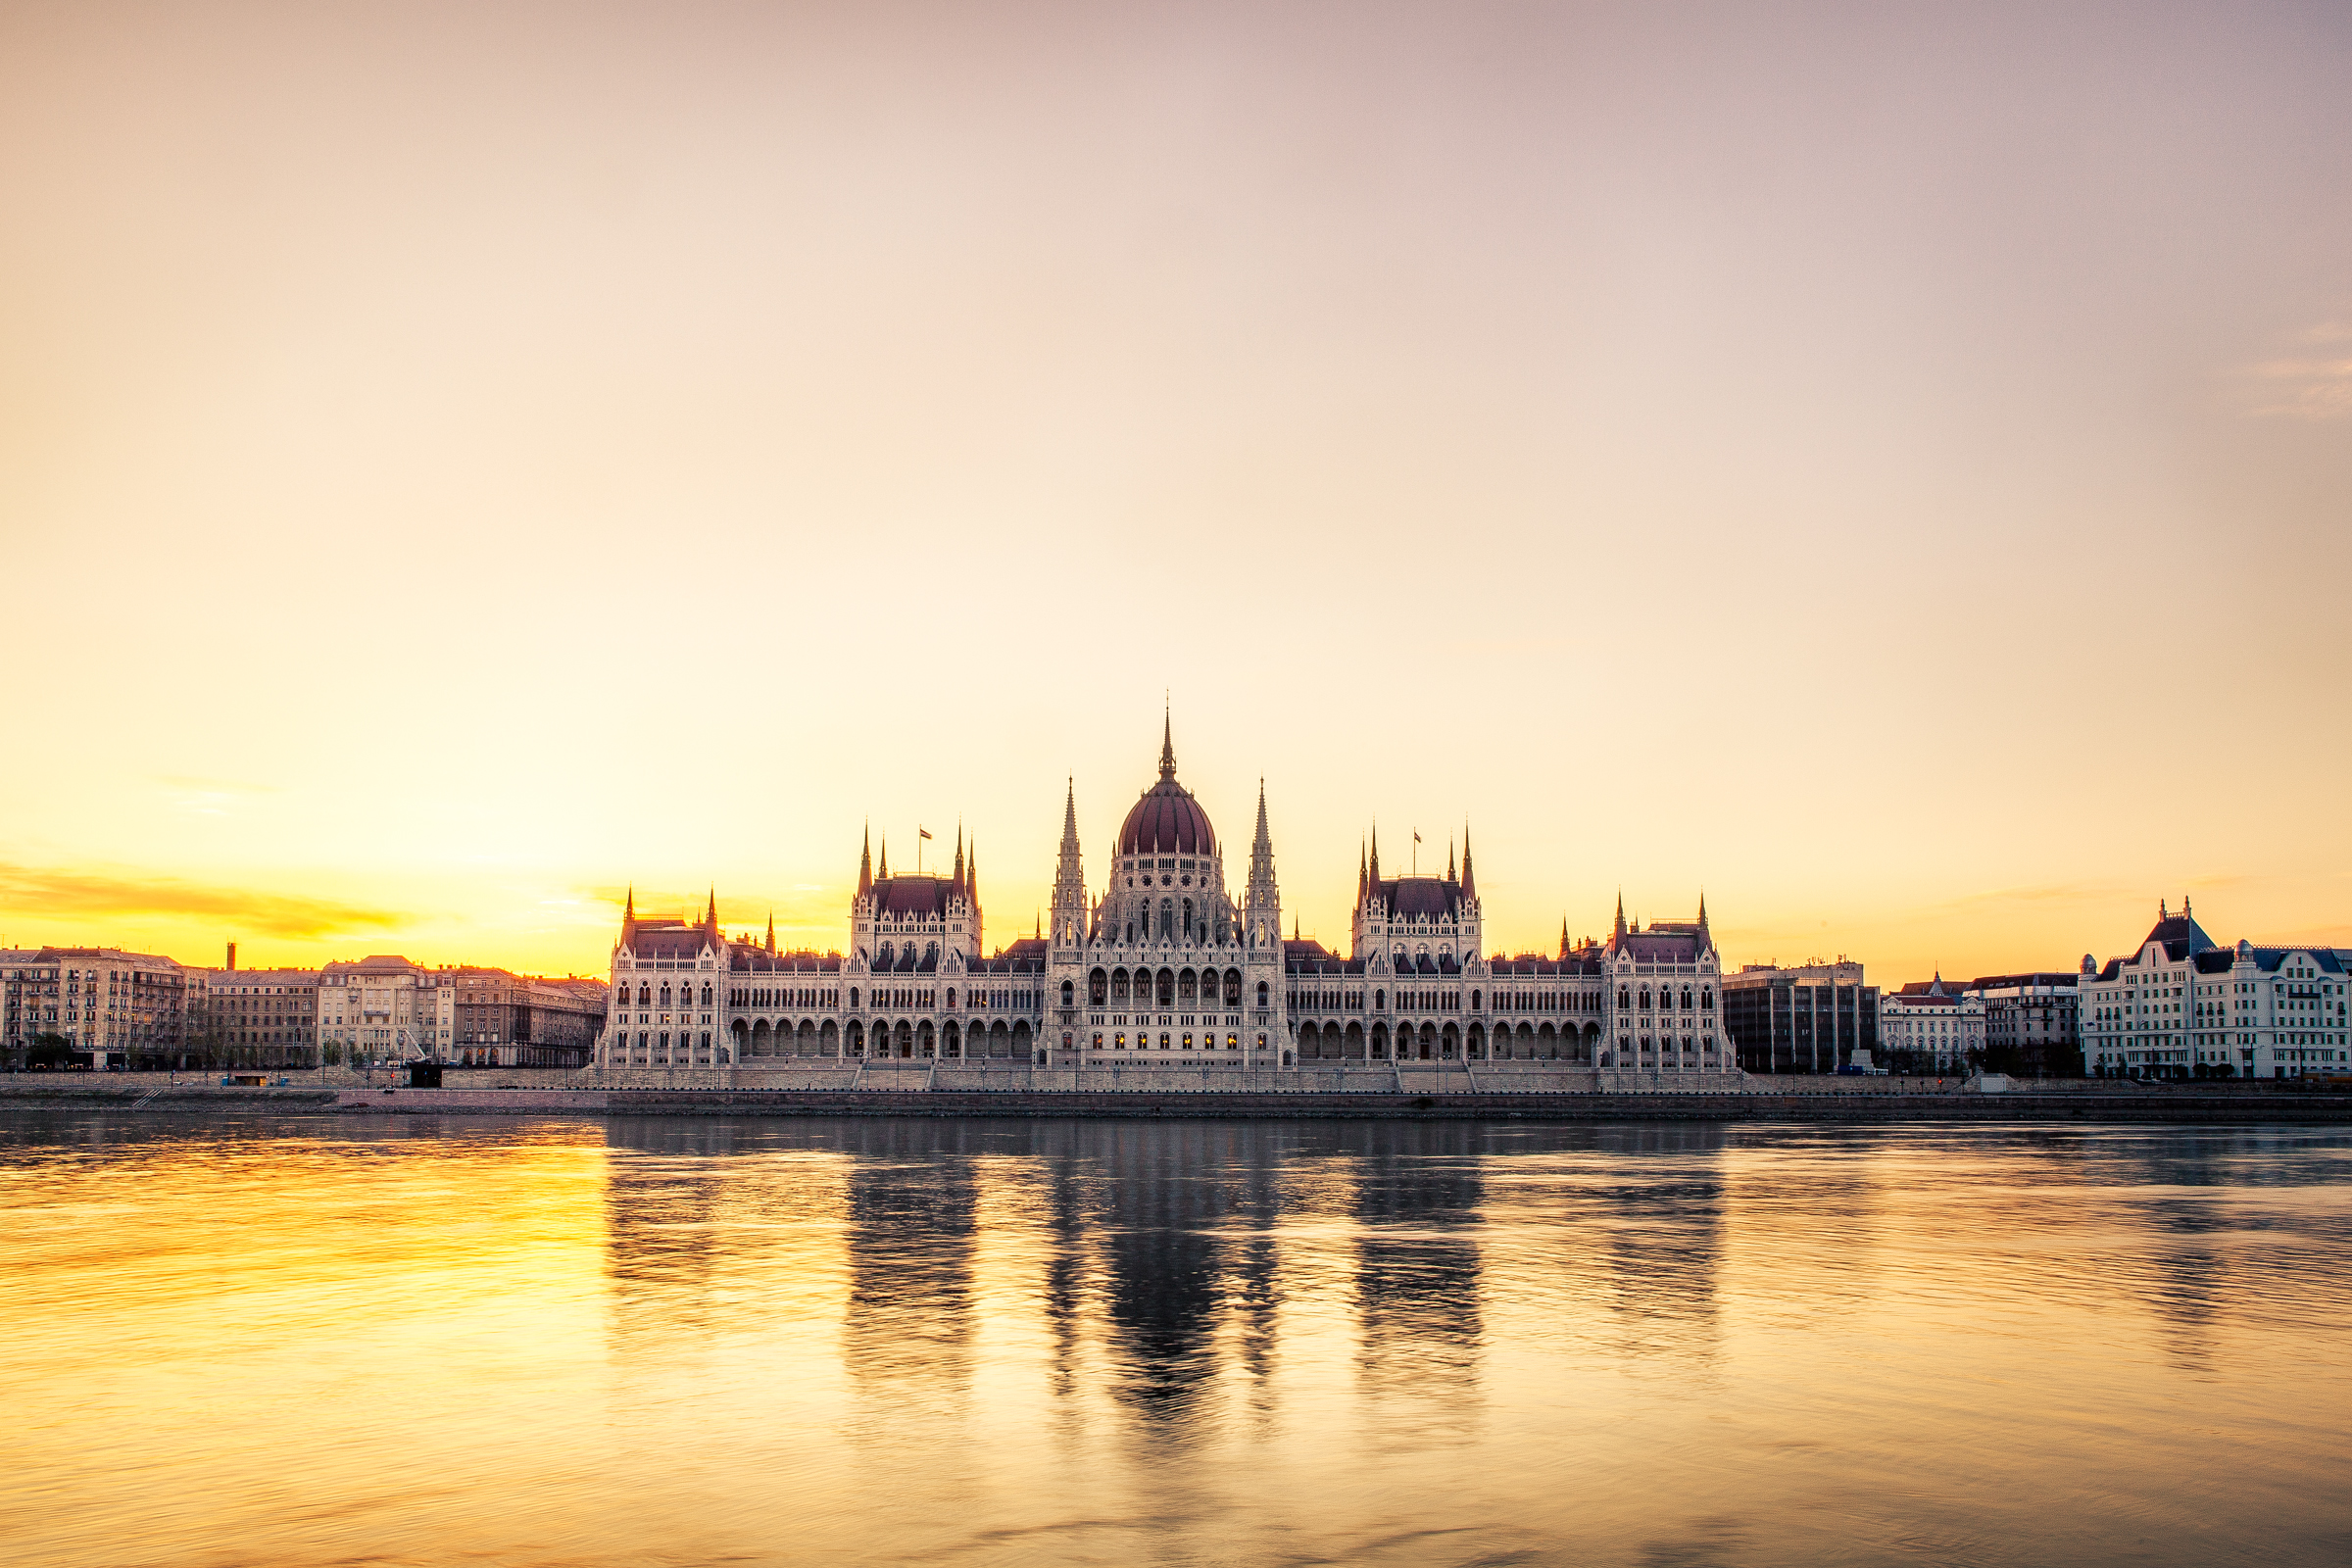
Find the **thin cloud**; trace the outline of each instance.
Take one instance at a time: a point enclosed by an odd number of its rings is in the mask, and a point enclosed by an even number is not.
[[[2249,416],[2260,417],[2285,417],[2314,423],[2352,418],[2352,323],[2330,321],[2304,333],[2304,342],[2313,352],[2270,360],[2246,367],[2239,373]]]
[[[153,916],[209,918],[261,937],[311,938],[386,930],[407,923],[401,912],[325,900],[197,884],[170,878],[141,879],[99,873],[37,868],[0,863],[0,901],[22,915],[85,918]]]

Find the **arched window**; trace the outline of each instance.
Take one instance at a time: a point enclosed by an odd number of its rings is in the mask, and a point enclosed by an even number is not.
[[[1192,940],[1194,934],[1194,902],[1187,898],[1182,904],[1183,921],[1183,928],[1188,941]]]
[[[1711,987],[1701,987],[1701,1011],[1712,1011],[1714,1006],[1714,1001]]]
[[[1261,980],[1256,987],[1256,1004],[1260,1009],[1268,1006],[1268,984]],[[1263,1037],[1258,1044],[1263,1045]]]
[[[1090,1004],[1097,1006],[1102,1005],[1106,1003],[1107,987],[1107,976],[1103,970],[1097,968],[1091,972],[1089,979]]]
[[[1481,991],[1474,989],[1471,995],[1470,1006],[1473,1011],[1481,1010]]]
[[[638,989],[638,1005],[643,1006],[651,1006],[650,985],[641,983]]]
[[[1683,1010],[1691,1010],[1693,1004],[1691,988],[1687,985],[1682,988],[1681,1001],[1681,1006]]]
[[[1631,1008],[1632,1004],[1629,989],[1621,985],[1617,1005],[1620,1010],[1627,1010]]]
[[[877,967],[888,968],[894,963],[894,944],[886,941],[880,945],[877,960]]]
[[[956,1005],[956,988],[951,987],[946,990],[946,1006],[952,1011]]]
[[[1135,939],[1135,923],[1131,920],[1125,923],[1124,941],[1128,944],[1132,945]]]
[[[701,1001],[702,1005],[707,1007],[712,1004],[712,986],[707,981],[703,986]]]
[[[671,1002],[671,987],[667,982],[661,987],[660,1002],[662,1006],[668,1007]]]
[[[1160,935],[1163,940],[1173,938],[1173,932],[1174,913],[1172,901],[1162,899],[1160,906]]]
[[[852,987],[849,992],[849,1004],[852,1008],[859,1007],[859,988]]]
[[[1061,1005],[1066,1008],[1074,1005],[1074,986],[1072,982],[1065,980],[1061,986]]]
[[[1227,1007],[1237,1008],[1241,1005],[1241,988],[1242,982],[1240,972],[1234,968],[1226,971],[1224,982],[1224,1003]]]
[[[1385,1009],[1386,1004],[1385,996],[1385,990],[1376,989],[1374,993],[1374,1007],[1375,1011]],[[1261,999],[1263,989],[1261,984]]]
[[[1156,998],[1157,1005],[1164,1008],[1173,1005],[1175,979],[1173,971],[1163,968],[1158,973],[1156,983]]]

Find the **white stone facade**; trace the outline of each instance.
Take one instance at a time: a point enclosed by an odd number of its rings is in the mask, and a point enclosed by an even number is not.
[[[1376,838],[1360,869],[1349,957],[1282,933],[1282,907],[1263,784],[1239,895],[1231,891],[1222,844],[1200,801],[1177,781],[1172,736],[1164,730],[1157,776],[1126,815],[1098,889],[1088,887],[1070,784],[1050,910],[1037,933],[987,953],[976,853],[958,833],[950,874],[895,876],[863,850],[844,953],[777,953],[773,941],[728,940],[710,901],[701,921],[638,919],[631,898],[612,956],[611,1012],[596,1056],[603,1068],[772,1068],[954,1059],[1080,1066],[1523,1061],[1686,1073],[1734,1069],[1719,1008],[1721,962],[1705,921],[1628,926],[1620,907],[1613,937],[1544,956],[1487,956],[1467,835],[1458,875],[1449,850],[1446,875],[1382,877]]]
[[[1914,1067],[1948,1072],[1964,1069],[1974,1060],[1980,1060],[1984,1044],[1984,998],[1956,984],[1943,982],[1939,974],[1929,982],[1915,982],[1880,997],[1879,1051],[1895,1061],[1906,1052]]]
[[[2090,1076],[2167,1079],[2213,1077],[2298,1077],[2352,1074],[2352,999],[2347,999],[2348,955],[2328,947],[2259,947],[2242,939],[2232,948],[2220,947],[2197,925],[2186,898],[2177,917],[2160,902],[2159,920],[2133,954],[2098,963],[2085,954],[2079,981],[2084,1069]]]

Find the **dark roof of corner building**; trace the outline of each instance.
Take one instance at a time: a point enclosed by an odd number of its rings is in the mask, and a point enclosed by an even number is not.
[[[1451,917],[1459,910],[1460,886],[1436,876],[1409,875],[1381,881],[1376,886],[1376,897],[1399,916],[1427,915]]]
[[[878,878],[873,886],[877,912],[885,916],[906,914],[944,914],[953,885],[951,879],[927,874],[918,876],[902,874],[885,880]]]
[[[1702,950],[1699,938],[1694,929],[1688,931],[1646,931],[1611,937],[1603,950],[1613,956],[1629,956],[1639,962],[1659,962],[1686,963],[1697,961]]]
[[[2159,919],[2139,947],[2142,952],[2149,943],[2162,943],[2169,960],[2178,961],[2199,953],[2212,950],[2217,946],[2192,917],[2185,911]]]
[[[1311,939],[1285,940],[1285,973],[1296,977],[1308,978],[1326,977],[1340,979],[1362,976],[1367,968],[1363,958],[1344,958]]]
[[[1339,956],[1326,948],[1316,939],[1287,938],[1281,940],[1286,967],[1300,963],[1322,963],[1339,961]]]
[[[629,950],[639,958],[673,958],[697,956],[709,941],[709,934],[703,927],[687,925],[677,921],[648,922],[640,920]]]

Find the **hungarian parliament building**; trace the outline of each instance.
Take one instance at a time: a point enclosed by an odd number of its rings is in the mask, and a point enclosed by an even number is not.
[[[1171,734],[1164,729],[1156,778],[1125,815],[1099,894],[1085,880],[1073,781],[1066,796],[1050,917],[1036,933],[987,952],[976,850],[958,840],[948,875],[895,875],[862,848],[845,953],[778,952],[771,920],[765,940],[729,939],[718,925],[714,894],[701,921],[638,918],[630,896],[612,958],[611,1016],[596,1050],[601,1068],[776,1068],[860,1062],[949,1060],[1058,1065],[1315,1067],[1452,1061],[1700,1073],[1736,1070],[1720,1018],[1721,964],[1701,899],[1695,920],[1628,927],[1621,901],[1607,941],[1570,944],[1564,924],[1556,956],[1486,956],[1470,841],[1443,875],[1384,875],[1376,833],[1360,860],[1348,954],[1285,935],[1263,784],[1238,900],[1229,890],[1223,845],[1196,795],[1179,783]]]

